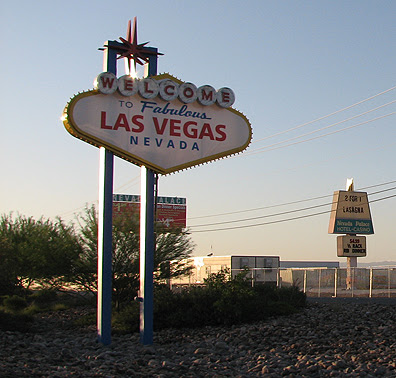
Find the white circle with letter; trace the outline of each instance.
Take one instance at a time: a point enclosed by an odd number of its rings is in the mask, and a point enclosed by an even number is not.
[[[157,81],[150,78],[145,78],[139,81],[139,94],[144,98],[148,99],[152,99],[156,97],[158,95],[159,91],[159,86]]]
[[[138,89],[138,80],[135,79],[129,75],[123,75],[125,76],[121,76],[118,80],[118,91],[124,96],[131,96],[137,93]]]
[[[94,82],[94,87],[99,90],[102,94],[110,94],[114,93],[117,89],[118,85],[118,81],[116,77],[117,76],[110,72],[104,72],[99,74],[96,78]]]

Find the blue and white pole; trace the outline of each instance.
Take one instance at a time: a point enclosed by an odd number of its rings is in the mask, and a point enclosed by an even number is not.
[[[97,319],[98,341],[105,345],[111,344],[111,323],[112,269],[112,217],[114,154],[101,146],[100,151],[99,200],[98,249],[98,284]],[[141,170],[141,195],[140,228],[140,289],[139,298],[141,302],[140,307],[140,329],[141,341],[144,345],[153,344],[153,276],[155,241],[154,231],[155,213],[154,204],[155,172],[142,165]],[[120,44],[115,41],[107,41],[104,58],[104,71],[117,75],[117,48]],[[157,74],[157,55],[149,55],[149,61],[146,67],[145,76],[152,76]],[[150,51],[157,54],[157,48],[145,48]]]
[[[142,344],[149,345],[153,343],[153,276],[154,262],[155,240],[154,228],[155,216],[155,173],[143,165],[141,168],[141,188],[140,223],[140,290],[139,294],[140,304],[140,340]],[[152,76],[157,74],[157,55],[150,55],[148,64],[146,68],[145,76]],[[158,51],[154,48],[150,48],[154,52]]]
[[[98,341],[105,345],[111,344],[111,327],[112,285],[112,223],[113,179],[114,157],[112,152],[100,146],[99,192],[98,223],[98,282],[97,305],[97,327]],[[110,46],[116,46],[119,42],[111,41],[107,41],[107,47],[104,52],[104,71],[116,74],[117,68],[117,53],[115,49]]]

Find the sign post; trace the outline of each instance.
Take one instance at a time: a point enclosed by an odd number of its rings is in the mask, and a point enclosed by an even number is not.
[[[357,260],[357,256],[348,256],[347,259],[347,269],[346,286],[347,290],[353,290],[355,286],[356,274],[355,269],[356,269],[358,265]],[[354,188],[354,186],[353,180],[349,184],[347,180],[347,188],[346,188],[349,192],[353,192]],[[352,234],[348,234],[347,237],[350,236],[356,236],[356,232]],[[367,202],[367,207],[369,206],[368,203],[368,199]],[[370,214],[370,211],[367,212]],[[371,219],[371,214],[370,217]]]
[[[80,93],[72,98],[65,108],[62,117],[65,128],[71,135],[100,148],[101,163],[100,168],[98,256],[98,329],[99,341],[106,345],[111,343],[112,219],[113,175],[114,154],[141,167],[140,248],[140,290],[137,298],[140,302],[140,320],[141,342],[145,344],[153,344],[153,277],[155,238],[154,234],[156,174],[166,174],[202,164],[239,153],[247,148],[252,138],[251,124],[244,115],[231,107],[235,100],[235,94],[229,87],[223,87],[217,90],[209,85],[203,85],[198,88],[192,83],[182,81],[168,74],[157,75],[158,49],[137,43],[137,29],[135,17],[132,33],[130,21],[128,25],[127,39],[120,37],[121,42],[109,41],[105,45],[105,55],[104,72],[98,75],[95,82],[95,89]],[[117,58],[127,58],[130,72],[131,61],[145,66],[144,79],[135,79],[129,73],[117,79]]]
[[[357,266],[357,257],[362,257],[366,256],[366,241],[365,236],[357,236],[357,234],[373,234],[374,232],[370,209],[368,200],[368,196],[366,192],[354,192],[354,186],[353,179],[348,179],[347,184],[346,191],[338,191],[334,192],[328,232],[332,234],[347,234],[342,236],[337,236],[337,257],[347,257],[347,271],[346,286],[348,290],[353,290],[355,277],[354,271]]]
[[[97,305],[97,325],[98,341],[105,345],[111,344],[111,312],[112,280],[112,207],[113,185],[113,177],[114,157],[112,152],[103,147],[100,147],[99,191],[98,222],[98,282]],[[107,41],[107,47],[104,52],[104,71],[111,72],[116,74],[117,67],[116,63],[117,53],[111,46],[118,43],[113,41]]]
[[[154,227],[155,215],[155,172],[142,165],[141,170],[141,193],[140,226],[140,290],[139,294],[140,306],[140,340],[143,345],[149,345],[153,343],[153,273],[154,265],[155,239]],[[145,75],[149,77],[157,74],[157,54],[150,56]],[[157,49],[153,49],[153,52],[157,53]]]

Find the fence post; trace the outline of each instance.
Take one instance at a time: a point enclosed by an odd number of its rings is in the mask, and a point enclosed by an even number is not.
[[[320,297],[321,293],[321,277],[322,269],[319,269],[318,276],[318,297]]]
[[[307,279],[307,270],[304,270],[304,274],[303,285],[303,292],[306,293]]]
[[[353,268],[355,267],[351,268],[351,297],[354,297],[354,289],[355,273],[355,268]]]
[[[391,295],[391,277],[390,268],[388,268],[388,296],[390,299]]]
[[[278,266],[277,271],[277,287],[280,288],[282,287],[282,283],[281,278],[280,268]]]
[[[337,283],[338,279],[338,270],[339,269],[335,268],[334,281],[334,297],[337,297],[337,287],[338,281]]]

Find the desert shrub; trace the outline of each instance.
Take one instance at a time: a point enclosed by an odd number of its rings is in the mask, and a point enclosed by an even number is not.
[[[56,302],[57,298],[57,292],[54,290],[41,290],[33,293],[29,298],[33,305],[40,309],[49,309]]]
[[[197,327],[212,324],[217,324],[216,320],[213,316],[213,307],[217,297],[215,292],[202,287],[192,287],[179,293],[175,293],[166,287],[157,288],[154,297],[154,329],[170,328]]]
[[[275,292],[276,296],[276,301],[288,303],[297,308],[305,307],[306,303],[306,294],[301,291],[298,287],[299,286],[290,286],[292,287],[284,288],[276,288]]]
[[[20,215],[15,216],[11,215],[0,215],[0,294],[14,294],[23,287],[28,288],[34,282],[58,287],[62,285],[64,281],[68,281],[73,273],[74,266],[82,250],[76,231],[72,225],[67,225],[59,218],[55,221],[42,218],[38,220]]]
[[[77,318],[74,322],[75,325],[81,327],[88,326],[92,326],[96,325],[97,315],[96,313],[91,313],[80,316],[78,319]]]
[[[27,302],[25,298],[15,295],[14,295],[6,297],[3,301],[3,304],[5,309],[12,312],[16,312],[21,311],[27,307]]]
[[[175,293],[165,286],[156,286],[154,292],[154,330],[166,328],[191,328],[212,325],[228,325],[246,323],[263,320],[270,316],[276,316],[293,314],[301,307],[305,305],[306,295],[294,287],[280,289],[273,286],[263,285],[252,287],[248,281],[244,280],[244,275],[229,279],[227,272],[221,272],[211,276],[204,287],[190,287]],[[139,303],[134,302],[114,316],[113,325],[115,329],[124,332],[133,332],[139,330]]]
[[[130,304],[122,308],[122,310],[113,313],[112,322],[112,329],[114,333],[130,333],[139,331],[139,320],[140,306],[138,302],[131,302]]]
[[[63,311],[68,309],[70,307],[67,304],[63,303],[57,303],[53,305],[52,308],[53,311]]]
[[[139,219],[133,215],[124,217],[115,217],[112,226],[112,300],[118,312],[124,307],[128,307],[131,299],[135,297],[139,289],[139,276],[140,264],[139,255],[140,251],[139,234],[140,230]],[[194,246],[189,233],[183,229],[167,229],[156,224],[154,263],[154,279],[156,283],[162,282],[167,279],[182,276],[192,270],[186,259],[193,253]],[[79,216],[80,230],[80,240],[83,250],[75,266],[73,283],[83,288],[96,292],[97,288],[97,269],[98,219],[95,206],[86,207],[83,215]]]

